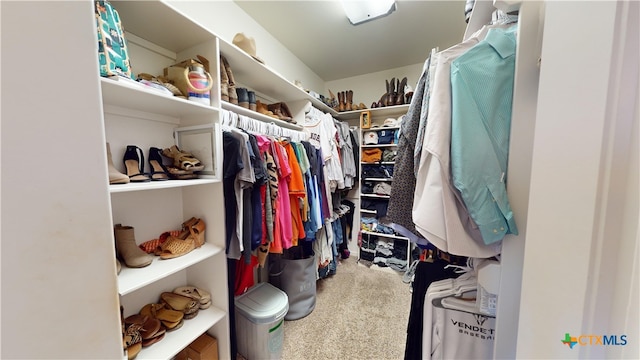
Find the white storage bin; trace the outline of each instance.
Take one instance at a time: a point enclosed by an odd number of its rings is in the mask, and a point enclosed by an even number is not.
[[[268,283],[259,283],[251,288],[245,293],[235,298],[236,316],[236,329],[238,352],[248,360],[281,359],[284,334],[284,317],[288,311],[288,298],[286,293]]]

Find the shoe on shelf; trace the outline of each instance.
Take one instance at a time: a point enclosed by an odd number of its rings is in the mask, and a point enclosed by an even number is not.
[[[123,226],[120,224],[116,224],[114,229],[116,246],[117,252],[124,261],[126,266],[133,268],[138,268],[145,267],[151,264],[154,258],[141,250],[136,243],[134,233],[134,228],[130,226]]]
[[[407,83],[407,77],[405,77],[401,80],[398,79],[397,95],[395,101],[395,105],[401,105],[405,104],[405,90]]]
[[[193,286],[183,286],[174,289],[173,292],[180,295],[188,297],[195,300],[199,302],[199,308],[203,310],[209,308],[212,302],[210,293],[200,288]]]
[[[253,111],[256,111],[257,107],[256,102],[256,96],[254,91],[247,91],[249,104],[249,109]]]
[[[123,160],[128,176],[131,182],[147,182],[151,180],[144,172],[144,155],[142,150],[138,147],[134,145],[127,145]]]
[[[138,324],[133,324],[125,327],[125,331],[123,335],[123,347],[127,352],[127,356],[128,360],[132,360],[136,358],[142,348],[142,337],[139,331],[142,329],[142,325]]]
[[[194,317],[198,314],[199,310],[199,301],[189,297],[171,292],[163,292],[161,295],[161,302],[167,307],[174,310],[183,312],[184,316],[183,319],[190,319]]]
[[[149,164],[151,172],[150,174],[151,180],[156,181],[163,181],[169,179],[168,171],[163,163],[163,159],[161,154],[162,150],[158,148],[154,147],[150,147],[149,152]]]
[[[204,169],[204,165],[196,158],[190,153],[182,151],[174,144],[172,147],[164,149],[161,154],[169,158],[173,159],[173,166],[180,169],[188,171],[195,172],[200,171]]]
[[[128,176],[122,173],[116,169],[113,163],[112,156],[110,148],[110,145],[107,141],[106,146],[107,152],[108,168],[109,184],[125,184],[131,182]]]
[[[149,316],[158,320],[161,321],[162,325],[166,327],[166,331],[171,331],[176,330],[181,327],[183,323],[184,313],[167,308],[164,304],[155,303],[145,305],[140,311],[139,314],[145,316]]]
[[[236,91],[238,99],[238,104],[239,106],[244,108],[249,109],[249,101],[248,90],[245,88],[237,88]]]

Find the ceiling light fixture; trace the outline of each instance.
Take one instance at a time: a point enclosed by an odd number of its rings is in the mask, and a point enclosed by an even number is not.
[[[346,15],[352,25],[356,25],[379,18],[389,15],[396,10],[396,4],[395,0],[371,0],[365,1],[341,0]]]

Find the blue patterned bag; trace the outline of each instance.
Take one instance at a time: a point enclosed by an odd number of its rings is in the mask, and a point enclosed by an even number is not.
[[[130,61],[123,29],[118,12],[112,6],[108,1],[103,0],[95,1],[95,13],[97,29],[99,63],[100,69],[100,75],[105,77],[117,75],[133,79],[131,68]]]

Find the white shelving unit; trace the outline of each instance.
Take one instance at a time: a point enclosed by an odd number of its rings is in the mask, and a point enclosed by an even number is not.
[[[217,126],[221,120],[219,86],[213,86],[210,104],[203,104],[163,94],[132,81],[100,78],[105,141],[110,143],[114,165],[125,174],[122,158],[126,145],[136,145],[145,152],[145,171],[149,171],[148,152],[149,147],[166,148],[176,144],[173,133],[177,128],[199,126],[212,128],[214,133],[213,154],[201,154],[197,157],[205,163],[212,164],[213,174],[203,175],[200,179],[164,181],[107,186],[111,197],[112,223],[133,226],[137,244],[155,238],[163,232],[180,228],[182,222],[191,217],[201,218],[207,226],[204,245],[183,256],[166,260],[155,257],[151,265],[143,268],[127,268],[124,264],[121,273],[117,275],[118,293],[125,317],[139,312],[144,305],[159,302],[160,294],[179,286],[192,285],[212,293],[212,307],[200,312],[194,319],[186,320],[180,329],[167,333],[161,341],[141,350],[138,359],[170,359],[204,332],[219,340],[219,358],[231,358],[230,350],[229,313],[225,246],[223,218],[217,215],[224,212],[221,177],[222,161],[222,137]],[[177,62],[201,55],[209,60],[212,79],[218,85],[219,38],[162,2],[148,2],[111,1],[112,6],[119,12],[124,29],[134,74],[143,72],[161,76],[164,68]],[[190,152],[194,149],[181,148]]]
[[[361,129],[360,139],[364,140],[363,133],[369,131],[390,130],[399,131],[400,126],[386,127],[382,126],[385,119],[390,117],[395,119],[403,115],[408,111],[409,105],[407,104],[380,108],[368,109],[372,120],[372,127],[368,129]],[[375,217],[378,213],[374,210],[364,209],[361,204],[363,199],[388,201],[390,195],[381,195],[373,193],[362,193],[363,182],[383,182],[392,183],[394,178],[362,177],[359,188],[360,218],[365,217]],[[402,241],[407,247],[406,261],[410,258],[411,248],[411,244],[407,238],[393,234],[388,234],[372,231],[361,230],[363,244],[381,239],[387,241]],[[363,142],[360,146],[362,150],[371,148],[390,149],[397,148],[397,143],[385,144],[365,144]],[[384,161],[369,163],[361,161],[360,166],[361,175],[363,166],[374,166],[381,165],[392,166],[396,163],[393,161]],[[340,117],[346,120],[352,120],[359,119],[361,111],[349,112],[340,113]],[[371,257],[375,255],[375,250],[363,247],[360,250],[360,260],[364,251]],[[382,269],[389,270],[387,267]]]

